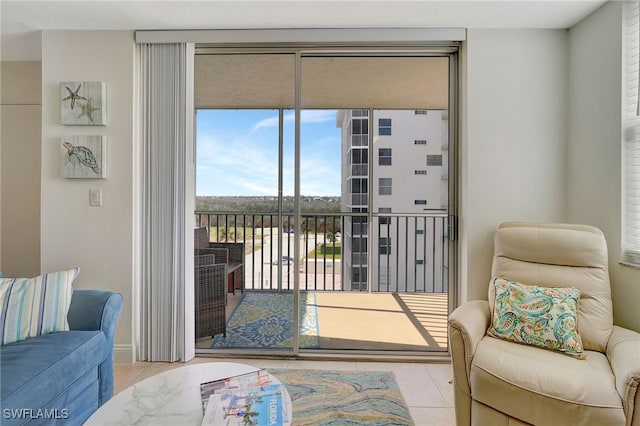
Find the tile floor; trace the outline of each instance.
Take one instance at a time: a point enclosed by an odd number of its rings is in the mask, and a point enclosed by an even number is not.
[[[453,386],[448,382],[452,379],[451,364],[447,363],[403,363],[328,361],[300,360],[244,359],[196,358],[187,364],[206,362],[226,361],[248,364],[263,368],[287,368],[343,370],[380,371],[392,371],[395,375],[397,381],[409,408],[414,421],[417,426],[455,426],[455,420],[453,396]],[[156,374],[185,365],[181,363],[159,363],[139,362],[133,365],[125,364],[115,364],[115,393]]]

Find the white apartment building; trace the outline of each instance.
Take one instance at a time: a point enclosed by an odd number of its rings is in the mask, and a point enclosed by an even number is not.
[[[446,219],[448,192],[448,112],[440,110],[366,110],[340,110],[337,115],[337,126],[342,129],[342,210],[354,214],[346,220],[343,235],[344,289],[366,291],[408,291],[447,292],[446,255]],[[369,227],[368,209],[371,209],[373,221]]]

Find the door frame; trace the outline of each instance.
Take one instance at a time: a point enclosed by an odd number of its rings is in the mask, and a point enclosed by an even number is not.
[[[413,57],[445,56],[449,58],[449,100],[448,104],[449,118],[449,146],[448,171],[449,179],[448,198],[448,233],[449,237],[448,250],[449,267],[448,272],[448,311],[451,312],[457,304],[460,284],[458,274],[458,252],[457,247],[458,233],[459,189],[459,92],[459,60],[460,42],[387,42],[381,43],[371,42],[349,43],[338,42],[318,43],[244,43],[230,45],[225,43],[197,43],[194,54],[293,54],[295,58],[294,145],[295,158],[294,206],[295,228],[296,235],[300,235],[301,214],[300,201],[300,178],[301,88],[301,66],[302,58],[312,56],[360,56],[367,57],[376,56]],[[397,359],[429,358],[442,359],[443,354],[448,356],[448,352],[420,352],[390,351],[386,353],[363,350],[336,351],[299,349],[299,309],[293,309],[294,327],[293,350],[279,350],[275,349],[261,350],[234,350],[220,349],[204,352],[196,350],[196,355],[218,356],[223,357],[233,355],[304,357],[364,358]],[[282,107],[279,111],[280,132],[279,141],[279,189],[282,184]],[[294,307],[299,305],[300,279],[299,274],[294,274]],[[294,242],[294,253],[299,253],[300,241],[296,238]],[[369,207],[369,227],[373,226],[372,211]],[[372,145],[370,144],[369,155],[373,155]],[[370,131],[370,143],[373,136]],[[187,314],[187,321],[192,321]],[[278,212],[282,214],[281,205]],[[371,116],[370,126],[373,125]]]

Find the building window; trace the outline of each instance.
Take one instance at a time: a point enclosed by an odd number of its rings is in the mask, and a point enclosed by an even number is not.
[[[356,114],[352,113],[351,130],[352,146],[367,146],[368,144],[369,122],[368,118],[362,113],[363,117],[354,118]],[[354,110],[355,112],[360,110]]]
[[[390,281],[390,278],[391,268],[387,266],[385,266],[379,265],[378,281],[381,287],[382,286],[388,286]]]
[[[416,232],[417,235],[424,235],[424,229],[417,229]]]
[[[368,179],[364,178],[352,178],[351,181],[351,205],[364,205],[368,204]]]
[[[355,148],[351,150],[351,154],[350,158],[351,162],[351,168],[352,176],[368,176],[368,149]]]
[[[368,217],[365,215],[361,216],[351,216],[351,234],[355,236],[360,236],[368,234]],[[350,210],[354,213],[362,213],[367,214],[367,208],[353,208]]]
[[[391,253],[391,238],[387,237],[383,237],[379,238],[379,253],[382,255],[390,255]]]
[[[422,259],[416,259],[416,265],[424,265],[424,260]]]
[[[414,140],[414,144],[417,145],[426,145],[427,143],[427,141],[425,140]]]
[[[379,151],[379,165],[382,166],[391,166],[392,164],[392,149],[390,148],[380,148]]]
[[[352,252],[357,253],[366,253],[367,251],[367,238],[363,238],[361,237],[359,238],[353,238],[352,243]]]
[[[427,155],[426,164],[428,166],[442,166],[442,155]]]
[[[414,200],[414,204],[417,205],[425,205],[427,204],[427,200],[423,199],[416,199],[418,200]]]
[[[379,178],[379,195],[392,195],[392,178]]]
[[[354,194],[364,194],[368,193],[368,179],[355,178],[351,180],[351,193]]]
[[[357,118],[359,119],[354,118],[352,121],[352,134],[356,135],[367,134],[368,134],[368,119],[366,118]]]
[[[415,115],[427,115],[427,110],[415,110]]]
[[[365,267],[360,267],[356,268],[352,268],[352,282],[357,283],[366,282],[367,276],[367,268]]]
[[[414,173],[416,175],[425,175],[427,174],[427,170],[415,170]]]
[[[382,216],[380,217],[379,218],[379,224],[383,225],[383,224],[387,225],[391,223],[391,217],[386,216]],[[389,208],[382,208],[382,207],[378,209],[379,214],[380,213],[391,213],[393,209]]]
[[[351,154],[352,164],[368,164],[368,149],[364,148],[366,149],[353,149],[351,150]]]
[[[386,118],[382,118],[378,120],[379,133],[380,136],[390,136],[391,134],[391,119]]]

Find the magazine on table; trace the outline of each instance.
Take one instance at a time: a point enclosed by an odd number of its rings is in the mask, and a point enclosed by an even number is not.
[[[257,426],[267,425],[271,426],[281,425],[289,420],[289,414],[284,403],[284,387],[280,384],[275,384],[267,370],[262,369],[252,372],[200,384],[200,389],[204,415],[202,425],[253,425]]]
[[[230,377],[202,383],[200,386],[200,390],[202,399],[203,413],[205,412],[210,395],[225,389],[240,388],[255,386],[261,386],[273,384],[271,377],[267,370],[263,369],[255,371]]]
[[[269,384],[271,385],[224,389],[218,391],[210,396],[203,419],[202,426],[213,426],[227,425],[232,426],[248,425],[261,426],[282,426],[289,419],[285,410],[283,386],[279,384]]]

